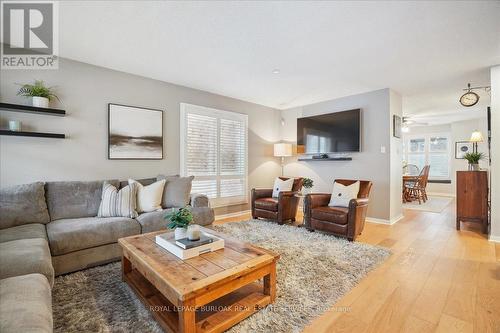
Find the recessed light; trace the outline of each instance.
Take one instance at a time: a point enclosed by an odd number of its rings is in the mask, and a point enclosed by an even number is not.
[[[279,74],[280,72],[280,70],[279,69],[275,69],[271,72],[274,74]]]

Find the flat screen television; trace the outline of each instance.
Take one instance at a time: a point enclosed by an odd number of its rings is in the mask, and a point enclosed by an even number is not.
[[[298,153],[307,154],[323,154],[343,152],[360,152],[360,109],[355,109],[346,111],[332,113],[302,118],[297,118],[297,137]]]

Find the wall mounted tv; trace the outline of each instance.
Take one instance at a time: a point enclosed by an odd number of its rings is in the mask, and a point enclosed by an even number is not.
[[[346,111],[332,113],[302,118],[297,118],[297,137],[298,153],[307,154],[323,154],[343,152],[360,152],[360,109],[355,109]]]

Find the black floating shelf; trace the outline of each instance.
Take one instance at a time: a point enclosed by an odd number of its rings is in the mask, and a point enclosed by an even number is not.
[[[322,158],[318,159],[308,158],[299,158],[298,161],[350,161],[353,159],[350,157],[333,157],[331,158]]]
[[[0,135],[11,136],[19,136],[32,137],[49,138],[65,139],[65,134],[47,133],[34,132],[20,131],[0,130]]]
[[[65,116],[66,112],[65,110],[50,108],[35,107],[33,106],[15,104],[5,103],[0,103],[0,110],[15,112],[29,113],[42,115],[61,116]]]

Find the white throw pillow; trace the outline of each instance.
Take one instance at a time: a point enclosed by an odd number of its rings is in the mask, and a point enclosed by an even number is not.
[[[145,186],[133,179],[128,179],[129,184],[136,184],[137,188],[137,203],[136,208],[138,213],[149,212],[157,211],[162,209],[161,204],[163,192],[166,181],[165,179],[155,182],[149,185]]]
[[[335,182],[333,188],[332,195],[328,206],[348,207],[351,199],[357,199],[360,186],[360,182],[356,180],[356,182],[350,185],[346,186],[342,184]]]
[[[101,201],[98,213],[98,217],[123,217],[136,218],[138,215],[136,211],[136,198],[137,188],[136,184],[132,184],[125,187],[118,191],[116,187],[104,181],[103,185]]]
[[[279,178],[276,178],[274,183],[272,197],[278,198],[277,197],[279,196],[279,192],[287,191],[291,191],[293,187],[294,180],[295,179],[291,178],[287,180],[283,180]]]

